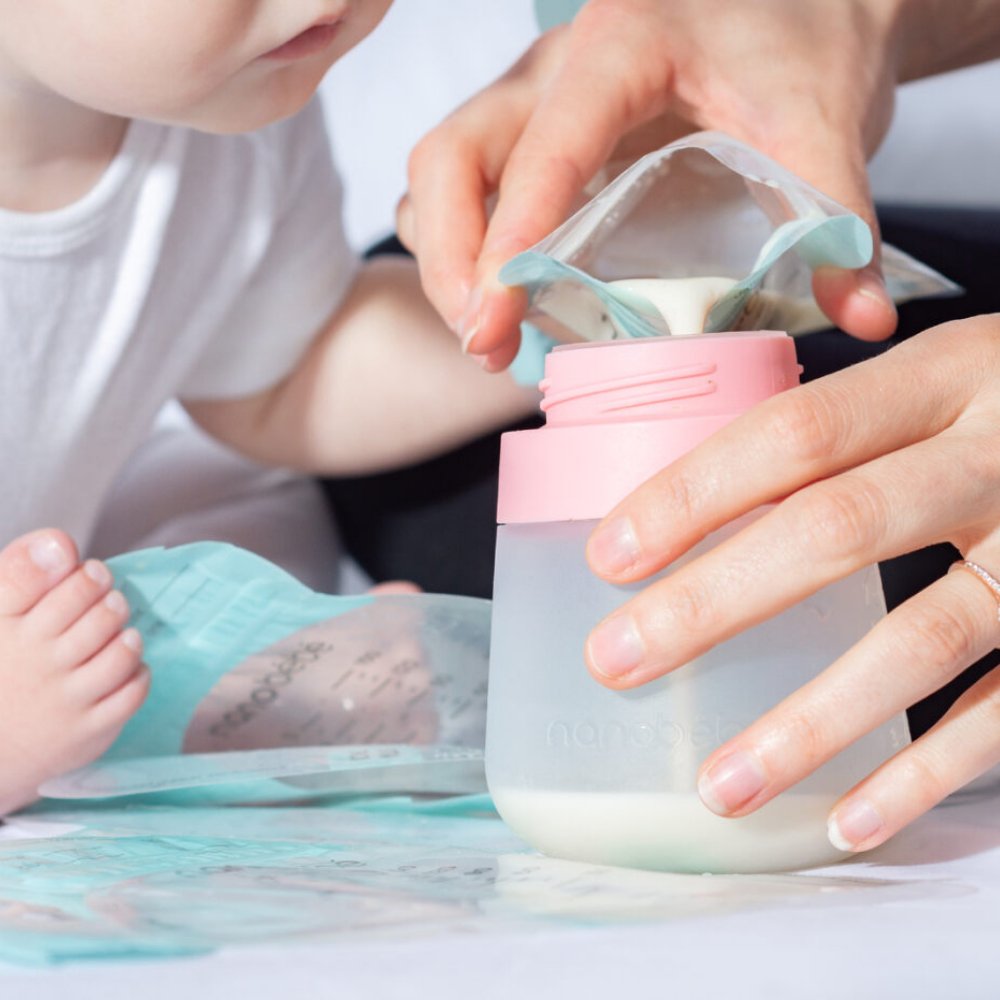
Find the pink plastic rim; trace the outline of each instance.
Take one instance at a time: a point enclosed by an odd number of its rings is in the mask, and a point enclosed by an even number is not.
[[[632,490],[757,403],[798,384],[800,371],[791,337],[778,331],[659,338],[562,346],[549,353],[541,385],[546,423],[542,428],[505,434],[502,439],[498,507],[499,523],[544,522],[602,518]]]

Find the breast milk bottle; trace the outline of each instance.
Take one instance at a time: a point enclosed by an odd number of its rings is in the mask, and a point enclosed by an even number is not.
[[[908,741],[905,717],[899,715],[749,817],[719,818],[702,804],[696,793],[697,766],[716,748],[825,668],[867,632],[886,611],[876,566],[862,570],[722,644],[665,677],[628,692],[606,689],[588,674],[582,654],[588,631],[641,586],[615,587],[593,576],[585,562],[585,543],[595,524],[635,487],[760,400],[799,383],[793,341],[781,332],[756,332],[644,339],[563,346],[550,353],[543,382],[545,427],[504,435],[501,456],[497,554],[486,738],[487,779],[498,810],[515,832],[543,853],[582,861],[674,871],[749,872],[792,869],[832,862],[840,856],[826,837],[826,817],[835,800]],[[677,562],[678,566],[739,528],[735,524],[716,533]]]

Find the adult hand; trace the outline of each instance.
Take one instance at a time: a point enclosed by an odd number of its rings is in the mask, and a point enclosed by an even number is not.
[[[623,140],[634,156],[698,127],[722,130],[765,152],[859,214],[878,233],[864,164],[888,128],[894,99],[897,0],[670,0],[589,0],[570,27],[549,32],[504,77],[465,104],[419,144],[410,161],[410,193],[399,207],[399,233],[420,261],[425,292],[472,353],[486,356],[487,367],[498,371],[515,355],[524,298],[496,282],[499,266],[558,226],[575,206],[584,187]],[[895,310],[885,294],[877,261],[861,272],[818,271],[814,282],[818,302],[834,322],[862,339],[882,339],[895,329]],[[487,207],[496,192],[499,196],[491,218]]]
[[[727,540],[643,590],[591,633],[586,653],[590,671],[609,687],[627,689],[668,673],[716,644],[866,565],[947,540],[966,557],[1000,576],[1000,316],[995,314],[938,326],[869,361],[776,396],[747,413],[640,487],[594,529],[587,552],[593,570],[614,583],[634,582],[662,569],[709,533],[764,503],[777,505]],[[894,610],[823,673],[709,756],[702,767],[699,788],[705,804],[722,815],[745,816],[808,774],[856,739],[949,681],[1000,642],[1000,596],[964,568],[940,579]],[[1000,761],[1000,669],[995,669],[968,690],[939,723],[846,794],[831,812],[830,839],[843,850],[875,847],[938,801]]]

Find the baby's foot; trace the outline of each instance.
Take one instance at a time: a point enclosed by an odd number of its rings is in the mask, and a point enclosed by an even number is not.
[[[0,553],[0,817],[35,800],[41,782],[91,762],[103,753],[144,700],[149,686],[148,671],[141,661],[141,639],[136,629],[126,627],[129,611],[124,597],[114,589],[110,570],[94,559],[80,565],[74,544],[62,531],[42,530],[20,537]]]

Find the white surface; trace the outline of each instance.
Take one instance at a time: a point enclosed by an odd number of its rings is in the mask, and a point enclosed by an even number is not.
[[[741,1000],[897,998],[994,998],[1000,995],[1000,949],[996,948],[1000,901],[1000,801],[995,784],[992,796],[938,808],[880,851],[863,860],[800,876],[740,880],[678,875],[676,897],[655,923],[501,934],[456,932],[420,939],[233,950],[199,960],[82,965],[41,972],[0,967],[0,995],[21,1000],[202,1000],[237,997],[241,1000],[273,1000],[274,996],[449,1000],[572,997],[737,997]]]
[[[437,0],[398,0],[372,37],[333,68],[322,88],[347,188],[347,229],[354,246],[362,248],[394,230],[395,204],[406,188],[406,157],[417,140],[462,101],[502,73],[537,36],[531,0],[462,0],[461,4]],[[883,200],[1000,206],[1000,61],[988,65],[911,84],[900,89],[895,122],[871,169],[875,194]]]

